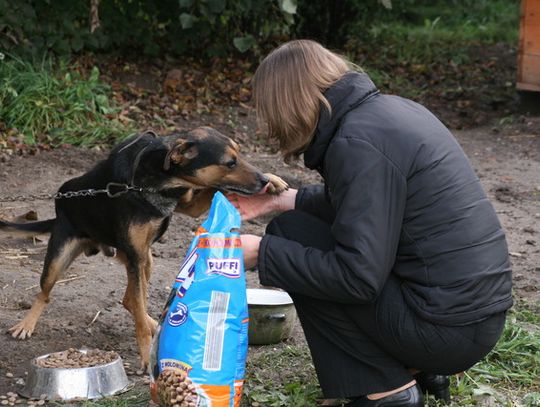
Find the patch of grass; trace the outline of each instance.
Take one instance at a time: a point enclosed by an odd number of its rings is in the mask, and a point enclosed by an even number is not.
[[[317,380],[309,351],[306,346],[284,345],[285,346],[260,348],[257,353],[251,356],[248,361],[246,381],[244,387],[244,396],[242,406],[251,406],[257,402],[259,406],[272,407],[301,407],[316,406],[316,399],[322,397]]]
[[[109,99],[111,93],[109,87],[99,81],[99,71],[95,66],[88,76],[72,68],[65,63],[53,64],[52,60],[46,59],[39,64],[35,64],[13,57],[5,56],[4,60],[0,60],[0,121],[9,129],[14,129],[14,134],[23,134],[25,143],[32,145],[39,143],[57,145],[65,143],[83,146],[89,146],[113,141],[129,133],[128,129],[115,119],[117,109]]]
[[[481,375],[484,382],[501,386],[512,386],[513,388],[528,389],[535,389],[540,390],[540,332],[534,332],[530,331],[525,327],[511,320],[507,325],[499,342],[494,350],[481,362],[472,369],[472,372]]]
[[[465,63],[468,59],[469,46],[481,44],[492,44],[500,42],[517,46],[519,27],[519,2],[515,0],[456,0],[450,1],[417,2],[413,5],[400,5],[397,1],[394,10],[388,10],[369,22],[361,20],[350,29],[350,40],[353,46],[359,42],[365,43],[369,53],[373,58],[385,63],[392,61],[399,64],[405,62],[414,64],[423,63],[446,63],[451,60],[455,64]]]

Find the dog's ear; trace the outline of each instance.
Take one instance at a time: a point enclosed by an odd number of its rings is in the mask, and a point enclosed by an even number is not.
[[[171,163],[177,165],[183,165],[189,160],[193,159],[197,156],[199,152],[197,147],[194,142],[185,140],[178,140],[172,148],[168,152],[165,158],[163,167],[165,171],[169,170]]]

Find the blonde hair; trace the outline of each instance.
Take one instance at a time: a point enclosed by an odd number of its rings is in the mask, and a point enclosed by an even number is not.
[[[309,40],[293,40],[282,45],[271,52],[261,63],[257,69],[252,81],[254,102],[258,118],[267,124],[269,137],[278,141],[280,149],[286,162],[296,158],[307,148],[311,141],[317,125],[322,103],[331,113],[331,106],[322,93],[348,72],[361,69],[342,56],[330,51],[317,42]]]

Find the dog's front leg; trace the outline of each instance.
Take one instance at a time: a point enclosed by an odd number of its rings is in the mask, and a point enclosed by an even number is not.
[[[147,287],[150,279],[153,266],[153,262],[152,253],[151,249],[149,247],[147,255],[147,262],[145,263],[144,274],[147,285]],[[154,335],[157,329],[158,322],[150,316],[147,312],[147,293],[145,290],[145,304],[144,308],[146,313],[146,320],[152,336]]]
[[[149,359],[151,340],[158,323],[147,314],[147,288],[152,266],[152,258],[150,247],[150,243],[158,230],[160,222],[150,222],[145,224],[135,224],[130,226],[128,234],[129,244],[122,250],[117,253],[117,257],[126,265],[128,283],[123,300],[124,307],[132,314],[135,324],[136,339],[138,344],[141,363],[141,367],[146,370],[149,364]]]
[[[127,265],[127,279],[128,281],[126,291],[122,302],[124,307],[132,314],[135,324],[136,341],[138,345],[141,363],[141,369],[146,370],[149,364],[149,355],[153,328],[149,322],[150,318],[146,311],[146,304],[147,282],[144,273],[144,259],[130,259]]]

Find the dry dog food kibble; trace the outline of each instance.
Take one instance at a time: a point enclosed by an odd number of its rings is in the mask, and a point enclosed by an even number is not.
[[[65,351],[53,353],[45,358],[39,359],[35,362],[38,366],[46,368],[83,368],[104,365],[117,360],[119,357],[117,353],[113,351],[104,351],[97,349],[81,351],[76,349],[71,348]]]
[[[191,380],[187,376],[185,372],[174,370],[164,370],[159,376],[157,382],[157,389],[160,407],[196,407],[198,395],[195,387]]]

